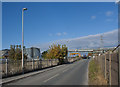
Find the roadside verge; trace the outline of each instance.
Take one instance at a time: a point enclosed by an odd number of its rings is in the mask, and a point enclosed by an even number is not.
[[[88,76],[88,80],[89,78],[88,84],[91,85],[107,85],[107,81],[105,79],[103,75],[100,67],[98,63],[93,59],[91,59],[90,63],[89,61],[89,65],[88,69],[89,67],[88,71],[89,69],[88,73],[89,71]]]

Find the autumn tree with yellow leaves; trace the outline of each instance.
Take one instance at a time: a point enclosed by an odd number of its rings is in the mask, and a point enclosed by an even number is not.
[[[64,58],[67,58],[68,52],[68,47],[67,49],[66,45],[62,45],[62,47],[60,44],[56,45],[54,44],[50,46],[47,52],[47,53],[44,54],[45,58],[50,59],[57,59],[61,62],[59,63],[63,63],[64,61],[63,62]]]

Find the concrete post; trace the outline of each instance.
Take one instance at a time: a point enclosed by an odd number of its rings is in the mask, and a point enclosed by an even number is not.
[[[40,58],[40,68],[42,68],[42,60]]]
[[[118,68],[118,83],[119,87],[120,87],[120,48],[118,48],[118,61],[119,59]]]
[[[49,60],[47,58],[47,67],[49,67]]]
[[[39,56],[37,56],[37,67],[39,70]]]
[[[32,70],[34,70],[34,59],[32,59]]]
[[[8,74],[8,61],[6,57],[6,77]]]
[[[52,59],[50,60],[51,62],[51,67],[52,65]]]
[[[109,54],[109,85],[111,85],[111,51]]]
[[[105,80],[106,78],[106,53],[105,56],[105,71],[104,69],[105,73],[104,76],[105,74]]]

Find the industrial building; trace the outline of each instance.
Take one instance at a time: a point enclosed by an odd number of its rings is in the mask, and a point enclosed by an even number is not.
[[[24,51],[28,58],[29,59],[37,59],[41,57],[40,50],[41,49],[34,47],[30,47],[32,48],[26,48],[25,51]]]

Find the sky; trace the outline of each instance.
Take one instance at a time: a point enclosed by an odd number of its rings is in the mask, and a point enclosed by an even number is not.
[[[118,2],[120,0],[2,0],[2,2]]]
[[[19,44],[23,43],[22,42],[22,8],[26,7],[28,10],[24,12],[24,42],[26,47],[34,46],[38,46],[38,43],[40,48],[45,44],[46,44],[57,41],[61,42],[61,40],[71,40],[72,38],[76,38],[103,33],[113,31],[117,29],[118,29],[118,5],[113,2],[65,2],[34,2],[36,3],[30,2],[17,2],[19,3],[13,2],[3,2],[2,5],[2,48],[5,49],[10,47],[10,45]],[[78,48],[80,47],[74,47],[75,48],[73,49]],[[73,44],[69,45],[72,46]]]
[[[103,33],[92,35],[85,36],[76,38],[69,39],[59,40],[53,42],[49,42],[44,44],[36,44],[32,46],[36,47],[41,48],[42,53],[44,50],[48,50],[49,46],[53,44],[66,44],[69,50],[84,49],[94,49],[103,48],[107,48],[116,47],[118,44],[118,29],[115,29],[115,30]],[[102,35],[102,39],[101,41],[101,37]]]

